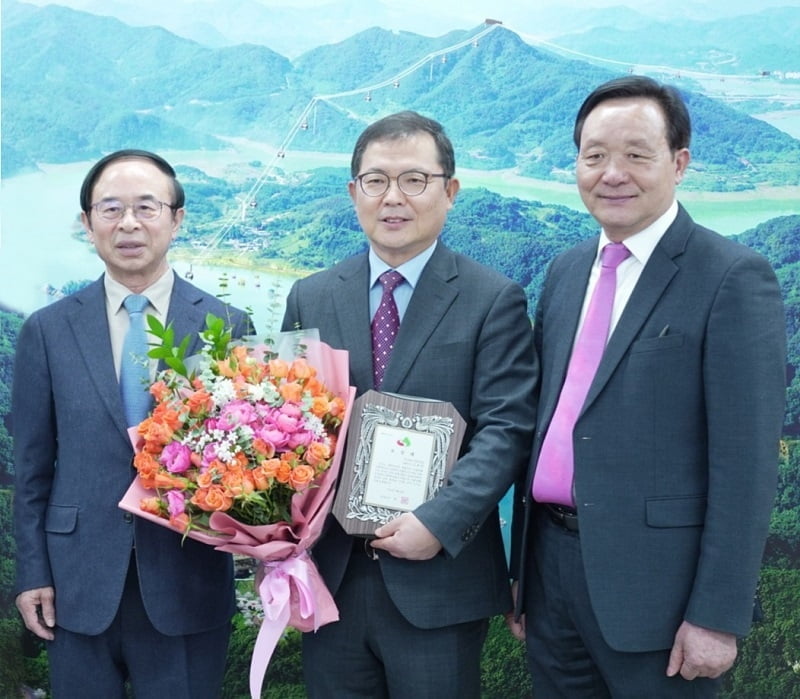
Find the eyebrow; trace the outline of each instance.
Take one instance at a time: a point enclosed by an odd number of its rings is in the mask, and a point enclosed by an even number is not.
[[[133,201],[160,201],[156,195],[150,194],[146,194],[133,197]],[[118,201],[122,202],[122,198],[115,196],[108,196],[100,199],[99,202]]]
[[[633,146],[634,147],[652,150],[654,149],[650,141],[646,139],[633,139],[624,141],[624,145],[629,147]],[[595,139],[587,141],[586,143],[581,145],[581,150],[593,147],[608,147],[605,141]]]

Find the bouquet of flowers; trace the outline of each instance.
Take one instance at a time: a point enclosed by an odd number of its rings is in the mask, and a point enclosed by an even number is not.
[[[288,352],[249,342],[233,343],[221,318],[208,316],[202,338],[205,344],[201,354],[185,359],[186,339],[176,346],[170,329],[149,316],[150,332],[162,341],[149,354],[167,364],[150,388],[155,404],[150,416],[131,430],[136,454],[133,462],[138,474],[119,506],[221,550],[253,557],[261,562],[259,590],[265,615],[253,652],[250,681],[253,697],[259,697],[265,668],[287,624],[307,632],[338,619],[338,610],[306,550],[318,539],[331,504],[342,452],[336,445],[339,433],[344,437],[355,390],[350,387],[346,353],[294,332],[279,338],[294,347]]]

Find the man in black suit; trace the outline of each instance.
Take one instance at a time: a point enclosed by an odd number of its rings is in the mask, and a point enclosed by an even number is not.
[[[736,639],[748,631],[753,613],[753,601],[776,485],[778,446],[784,415],[785,371],[785,326],[780,289],[769,263],[755,252],[696,224],[674,197],[689,162],[690,116],[677,90],[644,77],[629,76],[601,85],[585,100],[576,118],[577,182],[584,203],[602,228],[600,235],[559,256],[548,271],[537,309],[533,332],[542,365],[537,429],[529,472],[516,504],[512,547],[522,612],[526,612],[528,656],[536,697],[658,697],[715,696],[721,676],[736,659]],[[609,333],[599,341],[599,364],[575,412],[576,420],[565,431],[561,406],[570,400],[574,368],[569,356],[585,346],[577,331],[593,316],[589,300],[611,244],[624,244],[627,257],[617,266]]]
[[[352,159],[349,191],[371,250],[297,282],[289,294],[283,328],[318,328],[323,342],[349,351],[351,380],[360,395],[371,388],[451,402],[468,424],[460,456],[447,483],[433,499],[379,528],[372,544],[347,535],[332,517],[313,554],[338,606],[341,620],[304,637],[305,681],[311,697],[479,698],[480,694],[480,655],[490,616],[509,611],[511,604],[497,503],[527,463],[534,416],[531,398],[537,378],[530,326],[523,289],[496,272],[446,248],[439,237],[459,188],[451,144],[440,124],[410,111],[388,116],[369,126],[357,141]],[[393,269],[403,276],[393,295],[401,321],[382,383],[375,382],[370,325],[382,299],[380,275]]]

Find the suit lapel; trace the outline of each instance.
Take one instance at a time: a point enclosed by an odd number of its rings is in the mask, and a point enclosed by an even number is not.
[[[422,272],[402,321],[384,378],[382,390],[389,391],[397,391],[414,364],[419,353],[439,324],[458,295],[458,289],[452,282],[457,278],[458,272],[454,254],[439,242],[434,253]]]
[[[124,436],[128,440],[127,429],[118,382],[114,367],[106,308],[105,292],[102,278],[74,295],[74,304],[68,312],[68,322],[72,330],[78,351],[87,368],[90,377],[102,402]]]
[[[684,251],[691,231],[692,220],[684,209],[680,206],[678,215],[654,250],[645,267],[610,339],[585,402],[584,409],[597,397],[632,344],[638,336],[642,327],[663,295],[679,268],[674,259]]]
[[[346,266],[340,271],[333,300],[339,335],[337,345],[348,349],[351,379],[360,392],[373,387],[371,337],[369,307],[369,265],[367,255],[365,254],[353,259],[353,264]]]
[[[597,252],[597,239],[593,238],[585,243],[574,261],[559,275],[563,282],[559,284],[550,295],[550,306],[548,310],[548,322],[558,329],[548,335],[548,339],[552,336],[553,342],[548,344],[546,348],[549,369],[542,381],[552,381],[554,390],[543,392],[548,398],[546,403],[540,407],[542,419],[547,423],[555,409],[566,374],[571,355],[589,276]]]
[[[205,328],[205,313],[202,309],[201,304],[203,296],[201,291],[182,279],[176,273],[168,311],[167,322],[173,324],[176,343],[180,342],[187,335],[193,337],[187,349],[187,357],[198,352],[202,346],[202,342],[199,336],[199,331]]]

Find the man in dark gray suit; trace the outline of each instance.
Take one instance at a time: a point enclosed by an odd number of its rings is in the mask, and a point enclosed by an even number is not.
[[[530,324],[522,287],[497,273],[447,249],[438,239],[458,190],[452,146],[440,124],[410,111],[388,116],[369,126],[358,139],[352,158],[349,191],[371,249],[295,284],[289,294],[283,328],[319,328],[322,341],[349,351],[351,380],[359,394],[376,387],[370,326],[382,299],[380,275],[394,269],[403,276],[393,295],[401,321],[380,390],[452,402],[468,424],[462,451],[448,482],[432,500],[382,526],[371,544],[347,535],[332,517],[313,554],[338,606],[341,620],[304,637],[305,681],[311,697],[477,698],[480,694],[480,655],[490,616],[509,611],[512,602],[496,504],[527,463],[534,416],[532,395],[537,377]]]
[[[583,201],[602,228],[600,235],[557,257],[547,274],[535,318],[534,335],[542,366],[537,430],[529,473],[514,515],[513,555],[527,627],[528,656],[536,697],[714,697],[722,675],[735,661],[737,639],[748,631],[753,615],[753,601],[776,485],[778,446],[784,415],[785,371],[785,324],[779,285],[767,261],[753,251],[696,224],[674,197],[689,162],[690,119],[679,92],[645,77],[629,76],[601,85],[584,102],[576,118],[577,182]],[[579,328],[591,325],[593,292],[614,242],[626,246],[616,273],[608,339],[603,335],[596,356],[601,358],[567,428],[563,419],[580,371],[570,356],[585,347]]]
[[[105,266],[105,274],[86,288],[32,314],[23,325],[17,343],[12,410],[16,473],[14,518],[17,552],[17,606],[28,629],[47,641],[52,691],[56,698],[125,698],[124,682],[129,681],[136,697],[213,698],[220,695],[231,620],[235,607],[231,557],[119,509],[117,504],[134,478],[133,454],[118,381],[124,337],[130,324],[122,301],[132,292],[148,297],[146,312],[174,325],[176,337],[195,336],[188,353],[198,350],[207,312],[226,318],[239,336],[249,329],[248,317],[177,277],[168,265],[166,253],[184,218],[184,194],[172,167],[157,154],[125,149],[98,160],[85,177],[80,198],[83,225]]]

